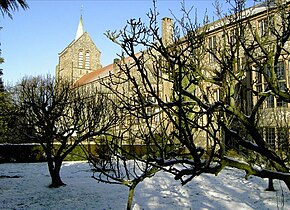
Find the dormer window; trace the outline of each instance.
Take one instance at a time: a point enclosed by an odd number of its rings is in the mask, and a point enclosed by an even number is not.
[[[90,69],[90,53],[88,50],[85,55],[85,67],[86,69]]]
[[[79,51],[78,60],[78,68],[83,68],[83,51]]]

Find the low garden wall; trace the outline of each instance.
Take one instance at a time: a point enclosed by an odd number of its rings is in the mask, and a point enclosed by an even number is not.
[[[46,161],[46,156],[40,144],[27,143],[29,144],[0,144],[0,163],[17,162],[42,162]],[[124,155],[129,159],[133,158],[127,154],[134,154],[139,157],[146,155],[147,147],[146,145],[126,145],[122,146],[122,151],[119,152],[124,153]],[[91,144],[85,145],[86,149],[97,158],[107,158],[110,156],[106,146],[102,145]],[[86,160],[86,156],[83,148],[79,145],[66,157],[65,161],[75,161]],[[171,146],[167,147],[170,148]]]

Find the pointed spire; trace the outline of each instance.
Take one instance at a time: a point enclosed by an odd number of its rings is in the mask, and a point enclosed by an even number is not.
[[[84,32],[83,22],[82,18],[82,14],[81,14],[78,26],[76,35],[75,40],[76,40],[82,36]]]

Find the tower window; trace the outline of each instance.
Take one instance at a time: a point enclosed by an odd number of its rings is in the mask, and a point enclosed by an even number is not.
[[[86,69],[90,69],[90,52],[87,51],[85,55],[85,67]]]
[[[78,66],[79,68],[83,68],[83,52],[81,51],[79,52],[78,61]]]

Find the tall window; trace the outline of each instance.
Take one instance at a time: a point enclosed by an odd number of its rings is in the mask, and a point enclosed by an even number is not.
[[[269,128],[265,128],[265,133],[266,141],[274,150],[275,148],[275,128],[271,128],[267,127]]]
[[[213,37],[209,37],[209,52],[210,50],[209,55],[209,61],[210,63],[215,62],[215,56],[217,49],[217,47],[216,36],[211,36]]]
[[[256,82],[255,80],[256,84],[256,90],[258,94],[260,93],[264,92],[263,91],[263,86],[262,73],[261,75],[260,70],[257,66],[256,68],[256,70],[255,74],[256,74],[255,78]],[[263,105],[262,105],[258,108],[262,109],[263,107]],[[258,95],[257,96],[256,98],[258,99],[261,97]]]
[[[288,71],[287,69],[288,73],[288,79],[290,82],[290,60],[288,60]]]
[[[278,81],[278,87],[280,91],[287,91],[286,74],[285,69],[285,65],[284,61],[279,61],[275,67],[275,70],[274,74],[275,74]],[[270,70],[266,64],[265,63],[264,68],[265,76],[262,74],[259,68],[256,68],[256,75],[255,80],[256,78],[256,84],[255,84],[257,93],[258,92],[263,92],[267,87],[267,82],[265,77],[266,75],[271,78],[271,74]],[[283,107],[287,107],[289,103],[285,102],[281,97],[271,95],[267,97],[266,102],[266,108]]]
[[[86,69],[90,69],[90,53],[88,50],[85,55],[85,67]]]
[[[276,102],[277,100],[277,107],[287,107],[287,102],[285,102],[282,98],[278,97],[277,98]],[[281,91],[286,91],[286,82],[279,82],[278,86]]]
[[[278,148],[283,151],[288,151],[289,149],[289,129],[286,127],[279,127],[281,128],[277,128],[278,145]]]
[[[216,101],[219,101],[220,99],[219,89],[217,89],[213,92],[214,96],[214,100]]]
[[[277,80],[279,80],[278,86],[281,92],[282,91],[286,91],[287,87],[286,85],[286,81],[285,70],[284,63],[283,61],[279,61],[275,69],[276,73]],[[278,97],[277,100],[277,106],[280,107],[287,107],[287,103],[285,101]]]
[[[261,84],[262,82],[262,74],[258,71],[260,70],[257,70],[256,75],[256,79],[258,84]]]
[[[78,57],[78,66],[79,68],[83,68],[83,51],[80,51]]]
[[[271,29],[272,26],[274,26],[274,23],[273,16],[268,16],[270,17],[267,17],[258,21],[258,23],[259,33],[261,37],[269,35],[269,33]]]
[[[160,114],[160,109],[159,108],[155,108],[155,112],[154,121],[156,122],[160,122],[160,115],[159,112]]]
[[[267,20],[268,19],[263,19],[258,21],[259,32],[260,36],[265,36],[266,35],[266,31],[268,27]]]
[[[282,61],[278,62],[278,63],[275,69],[276,69],[276,76],[278,80],[285,80],[285,72],[284,63],[285,62]]]
[[[230,44],[233,45],[236,43],[236,37],[234,36],[236,36],[234,28],[233,30],[230,30]]]
[[[269,95],[267,98],[267,108],[274,108],[274,96],[273,95]]]
[[[259,93],[263,92],[262,91],[262,84],[258,84],[260,85],[256,85],[256,91]]]

